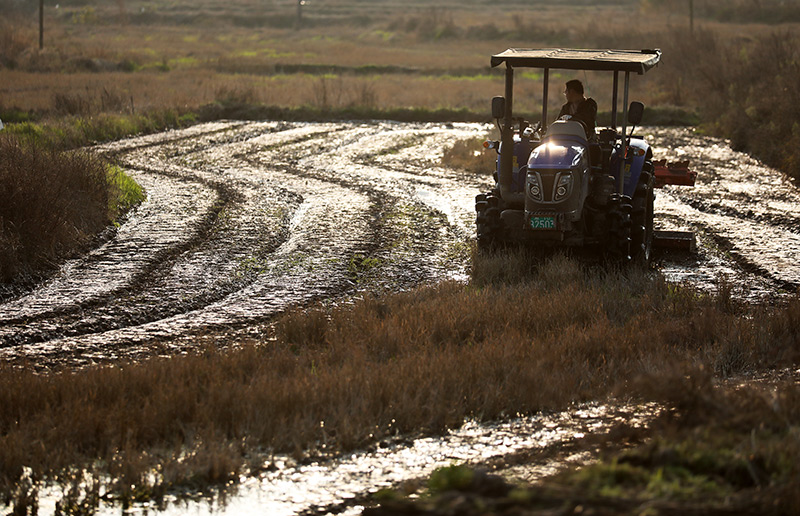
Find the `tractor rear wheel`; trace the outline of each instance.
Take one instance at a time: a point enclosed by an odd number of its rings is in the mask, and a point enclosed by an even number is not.
[[[652,252],[653,234],[654,178],[651,172],[652,165],[648,162],[642,172],[632,200],[631,223],[631,253],[634,260],[644,265],[650,262]]]
[[[608,239],[606,247],[607,256],[613,262],[624,264],[628,264],[631,260],[631,215],[632,207],[630,198],[626,196],[621,196],[614,194],[609,202],[609,209],[607,214],[608,226]]]

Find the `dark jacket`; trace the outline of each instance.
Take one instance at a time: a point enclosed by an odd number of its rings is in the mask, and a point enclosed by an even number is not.
[[[573,120],[579,120],[585,124],[587,133],[587,137],[593,133],[596,126],[597,103],[591,98],[587,98],[579,103],[577,107],[576,113],[572,114],[569,102],[563,105],[558,116],[559,119],[564,115],[571,115]]]

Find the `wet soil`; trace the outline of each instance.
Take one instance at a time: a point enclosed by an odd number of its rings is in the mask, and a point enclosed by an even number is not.
[[[150,354],[180,352],[193,336],[218,332],[227,336],[258,334],[273,317],[290,307],[345,296],[360,290],[397,290],[446,277],[466,277],[474,192],[484,188],[487,179],[441,168],[438,163],[444,143],[480,134],[482,127],[379,123],[355,124],[303,124],[222,122],[100,146],[95,150],[117,161],[147,191],[147,199],[108,242],[82,257],[68,262],[51,279],[31,291],[0,304],[0,361],[24,361],[41,366],[60,364],[74,366]]]
[[[148,197],[109,240],[82,257],[68,261],[52,278],[23,294],[0,303],[0,360],[46,366],[58,365],[76,366],[158,353],[176,353],[194,346],[196,335],[260,335],[273,317],[293,306],[350,295],[361,290],[385,291],[401,289],[447,277],[465,278],[469,268],[469,241],[474,238],[473,195],[490,187],[490,178],[443,168],[439,162],[444,145],[483,134],[487,128],[478,124],[332,123],[300,123],[223,121],[99,146],[95,151],[115,160],[145,188]],[[732,149],[725,141],[696,135],[691,129],[646,128],[641,131],[652,144],[657,158],[688,159],[699,174],[696,188],[666,187],[658,192],[656,229],[687,229],[697,232],[698,254],[660,255],[655,264],[671,281],[688,282],[708,291],[717,290],[721,281],[739,297],[762,302],[795,292],[800,284],[800,215],[795,208],[800,197],[797,188],[779,173]]]
[[[747,155],[733,151],[727,141],[698,135],[691,129],[648,128],[642,132],[652,144],[655,157],[673,160],[689,160],[691,168],[699,172],[695,188],[667,187],[659,191],[656,202],[657,229],[687,229],[695,232],[698,240],[698,254],[687,260],[662,260],[659,267],[669,280],[689,282],[704,290],[716,291],[721,285],[732,290],[734,296],[754,302],[776,302],[783,296],[795,294],[800,284],[800,198],[797,187],[782,174],[763,165]]]
[[[440,156],[447,143],[482,135],[489,128],[476,124],[222,122],[100,145],[96,151],[116,161],[147,190],[147,199],[111,237],[83,256],[69,261],[47,281],[0,304],[0,361],[40,368],[74,367],[159,354],[179,354],[217,337],[227,342],[264,334],[275,316],[288,309],[320,301],[341,300],[360,293],[393,291],[447,278],[468,278],[469,244],[474,238],[474,195],[490,187],[491,179],[441,167]],[[696,135],[691,129],[642,128],[657,158],[689,159],[699,174],[696,188],[667,187],[657,192],[656,228],[692,230],[698,235],[698,251],[695,255],[660,253],[654,266],[673,281],[689,283],[709,292],[725,287],[737,297],[756,302],[778,302],[800,287],[800,215],[796,208],[800,192],[780,174],[733,150],[725,141]],[[192,507],[198,513],[253,509],[273,500],[276,513],[292,514],[319,506],[358,510],[357,497],[370,490],[428,474],[433,468],[457,460],[491,465],[513,479],[532,481],[566,462],[591,460],[592,450],[576,442],[589,431],[605,431],[618,420],[617,412],[594,407],[498,425],[468,425],[446,437],[389,444],[360,454],[315,464],[276,463],[260,477],[250,479],[224,509],[203,501]],[[622,418],[632,422],[642,411],[628,408]]]
[[[505,482],[533,482],[551,475],[567,465],[589,463],[603,449],[608,449],[609,436],[624,427],[634,433],[646,426],[660,412],[656,405],[582,404],[561,412],[545,413],[487,424],[470,421],[442,436],[400,436],[377,443],[372,449],[346,454],[330,459],[297,459],[287,455],[274,455],[230,489],[204,493],[199,496],[168,496],[158,504],[137,504],[126,511],[167,516],[189,514],[215,516],[250,514],[269,514],[274,516],[337,514],[356,515],[373,502],[374,494],[383,489],[400,489],[409,493],[419,490],[428,476],[436,469],[454,464],[464,464],[483,467],[502,477]],[[39,514],[54,514],[56,505],[63,495],[56,486],[42,488],[39,494]],[[102,499],[95,513],[100,516],[120,513],[120,504]]]

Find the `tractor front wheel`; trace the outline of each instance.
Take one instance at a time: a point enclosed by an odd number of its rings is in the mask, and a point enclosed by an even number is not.
[[[489,252],[494,251],[500,243],[503,223],[500,217],[501,211],[501,199],[492,192],[476,195],[476,212],[477,238],[478,248],[480,251]]]

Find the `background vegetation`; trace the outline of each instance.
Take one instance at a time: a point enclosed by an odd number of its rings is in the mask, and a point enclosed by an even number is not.
[[[500,71],[488,69],[488,56],[510,46],[548,46],[661,48],[665,55],[659,70],[634,79],[634,96],[649,105],[645,123],[697,122],[697,113],[707,131],[731,138],[735,146],[796,177],[800,177],[797,117],[797,96],[800,6],[780,0],[695,0],[692,31],[687,0],[643,0],[494,2],[491,7],[478,0],[456,2],[323,0],[307,3],[299,19],[295,0],[231,0],[222,8],[213,0],[171,2],[135,0],[46,2],[45,47],[39,52],[35,0],[0,0],[4,15],[0,22],[0,64],[5,79],[0,86],[0,119],[33,124],[14,131],[46,134],[45,140],[68,146],[222,117],[252,118],[283,117],[291,119],[392,117],[407,120],[488,120],[488,99],[502,91]],[[542,104],[536,73],[527,73],[519,82],[518,107],[534,117]],[[610,86],[607,74],[581,76],[603,111],[610,110]],[[551,91],[557,91],[567,75],[554,72]],[[550,109],[554,111],[563,100],[553,94]],[[39,129],[55,123],[57,130]]]

